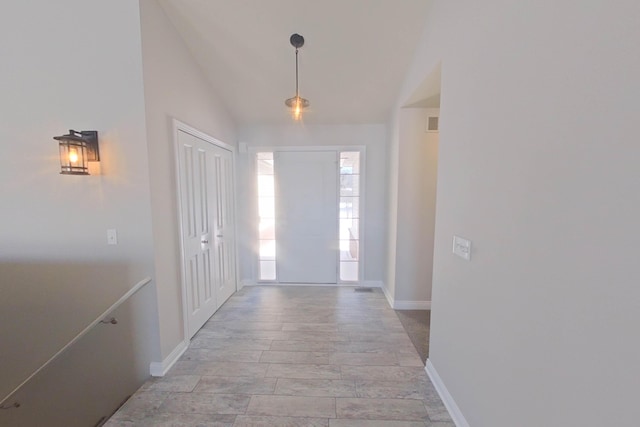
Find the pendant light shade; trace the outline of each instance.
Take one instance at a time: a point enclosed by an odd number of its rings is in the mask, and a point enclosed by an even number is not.
[[[286,100],[285,101],[285,105],[291,109],[291,113],[294,120],[300,120],[302,115],[302,111],[310,105],[309,101],[299,96],[299,84],[298,61],[298,51],[304,44],[304,37],[296,33],[290,36],[290,44],[295,48],[295,60],[296,82],[295,96]]]

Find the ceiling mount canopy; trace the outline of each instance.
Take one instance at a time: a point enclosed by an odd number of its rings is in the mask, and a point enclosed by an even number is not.
[[[295,59],[296,81],[296,85],[295,96],[286,100],[285,103],[291,110],[294,120],[300,120],[302,115],[302,110],[310,105],[309,101],[299,96],[299,84],[298,61],[298,51],[304,44],[304,37],[296,33],[291,35],[290,40],[291,45],[295,48]]]
[[[304,44],[304,37],[296,33],[295,33],[291,35],[290,40],[291,45],[295,47],[297,49],[301,48]]]

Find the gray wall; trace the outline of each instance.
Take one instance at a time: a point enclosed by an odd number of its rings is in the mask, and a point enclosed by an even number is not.
[[[177,214],[177,188],[175,171],[174,140],[172,124],[175,118],[232,146],[236,143],[235,124],[217,96],[211,90],[206,78],[162,9],[155,0],[142,0],[140,4],[142,40],[142,57],[144,69],[144,97],[146,104],[146,119],[149,142],[149,161],[155,261],[157,282],[162,359],[166,358],[184,339],[182,307],[179,226]]]
[[[425,77],[442,61],[442,92],[430,361],[469,423],[475,427],[636,425],[640,415],[637,403],[640,349],[637,330],[640,299],[636,240],[640,215],[640,153],[637,100],[640,96],[640,57],[638,53],[640,4],[625,0],[614,3],[601,1],[475,2],[434,1],[425,33],[397,105],[401,106]],[[470,263],[451,255],[451,238],[456,233],[474,242]]]
[[[136,283],[146,276],[153,276],[152,243],[139,18],[137,3],[125,0],[109,1],[62,0],[54,2],[26,1],[4,3],[0,17],[0,55],[3,59],[0,75],[0,256],[0,397],[4,395],[64,345]],[[101,162],[94,165],[91,176],[60,176],[57,142],[51,137],[66,133],[70,129],[99,131]],[[146,362],[159,355],[156,324],[148,324],[140,335],[135,357]],[[144,307],[146,318],[155,318],[155,290],[146,294],[151,303]],[[107,246],[106,230],[117,228],[119,245]],[[148,375],[147,368],[137,372],[139,379]]]
[[[0,53],[8,59],[0,70],[0,85],[4,99],[0,104],[0,200],[0,287],[5,298],[0,299],[0,341],[13,344],[3,350],[0,363],[2,397],[144,276],[160,278],[146,294],[152,304],[143,304],[149,329],[136,338],[138,360],[161,362],[183,339],[180,284],[179,250],[173,149],[172,118],[177,118],[229,144],[235,144],[235,124],[209,88],[209,84],[157,2],[149,0],[138,2],[119,0],[109,2],[66,0],[52,4],[35,1],[14,2],[0,18],[2,42]],[[63,176],[59,174],[58,147],[52,136],[64,134],[70,129],[99,131],[101,162],[93,165],[91,176]],[[119,245],[106,245],[106,229],[117,228]],[[139,375],[146,378],[148,366]]]
[[[439,114],[437,109],[417,108],[403,108],[398,113],[397,133],[389,147],[390,152],[389,161],[394,175],[389,184],[390,203],[393,214],[389,222],[389,231],[391,243],[387,258],[387,276],[384,290],[392,306],[397,309],[429,309],[431,301],[433,257],[438,151],[438,133],[426,133],[427,116]]]

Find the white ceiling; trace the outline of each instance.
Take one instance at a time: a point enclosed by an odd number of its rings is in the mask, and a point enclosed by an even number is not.
[[[297,32],[305,37],[305,44],[299,52],[300,95],[310,100],[310,107],[304,117],[304,123],[335,124],[381,123],[387,120],[425,24],[429,0],[159,0],[170,19],[207,75],[215,91],[240,125],[292,123],[283,101],[295,95],[295,50],[289,43],[290,35]]]

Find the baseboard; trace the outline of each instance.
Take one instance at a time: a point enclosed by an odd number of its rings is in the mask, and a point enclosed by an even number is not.
[[[395,310],[431,310],[431,301],[414,301],[400,300],[396,301],[382,282],[380,282],[381,286],[380,286],[387,300],[390,307]]]
[[[243,279],[239,281],[238,291],[239,290],[240,290],[246,286],[255,286],[256,284],[256,282],[250,279]]]
[[[429,359],[427,359],[425,369],[435,388],[448,411],[452,419],[457,427],[471,427],[463,415],[460,409],[449,392],[435,368]]]
[[[390,293],[386,286],[382,286],[382,290],[387,301],[390,307],[393,309],[394,307],[395,302],[394,299]]]
[[[396,310],[431,310],[431,301],[395,301],[392,307]]]
[[[257,282],[249,280],[241,280],[241,287],[248,286],[302,286],[300,287],[308,286],[312,286],[339,287],[352,286],[372,288],[384,288],[382,281],[369,280],[357,282],[351,282],[329,283],[326,284],[322,283],[289,283],[267,282]]]
[[[187,349],[189,344],[189,340],[185,340],[178,344],[170,354],[161,362],[154,362],[150,363],[150,375],[154,377],[163,377],[169,370],[178,360]]]

